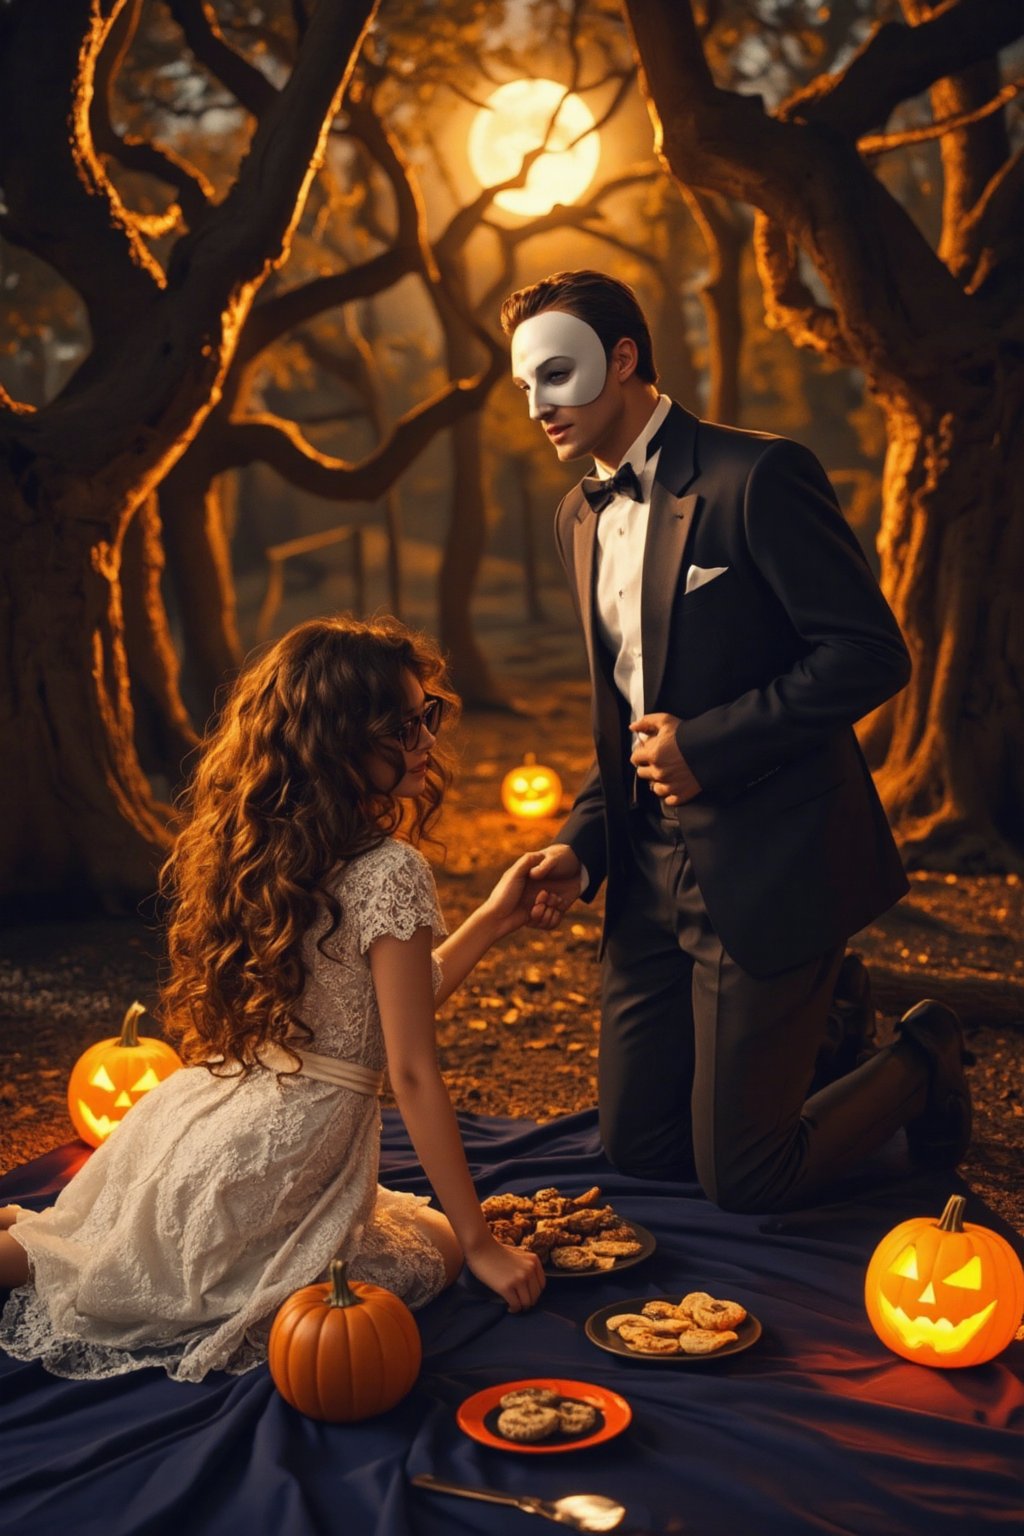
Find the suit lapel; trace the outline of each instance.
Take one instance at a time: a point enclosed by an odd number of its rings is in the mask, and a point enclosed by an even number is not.
[[[697,476],[696,455],[697,418],[673,402],[664,426],[664,439],[651,499],[641,583],[641,645],[643,657],[645,710],[653,708],[663,680],[667,656],[672,611],[683,564],[683,558],[700,500],[696,494],[681,495]]]
[[[578,600],[587,652],[591,660],[592,672],[594,665],[594,578],[597,524],[597,516],[592,514],[583,496],[580,492],[572,525],[573,541],[573,565]]]
[[[701,497],[694,494],[675,497],[657,481],[652,492],[643,567],[641,593],[641,646],[643,658],[644,698],[645,711],[653,708],[661,686],[666,664],[672,612],[683,564],[684,555]]]

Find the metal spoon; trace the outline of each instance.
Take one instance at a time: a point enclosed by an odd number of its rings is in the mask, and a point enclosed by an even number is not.
[[[543,1500],[533,1496],[520,1496],[447,1482],[427,1474],[418,1474],[409,1479],[414,1485],[432,1491],[515,1507],[525,1512],[540,1515],[558,1523],[589,1532],[611,1531],[620,1525],[626,1514],[624,1506],[607,1497],[594,1494],[574,1494],[552,1501]]]

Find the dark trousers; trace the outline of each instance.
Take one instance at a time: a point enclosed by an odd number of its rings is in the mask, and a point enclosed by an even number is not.
[[[604,1149],[618,1168],[638,1176],[698,1180],[708,1197],[726,1209],[753,1211],[779,1210],[804,1203],[822,1186],[874,1150],[925,1107],[927,1066],[910,1047],[891,1047],[807,1099],[844,946],[768,979],[750,976],[725,951],[708,919],[678,825],[651,796],[632,816],[633,868],[607,934],[603,968],[599,1079],[600,1126]]]

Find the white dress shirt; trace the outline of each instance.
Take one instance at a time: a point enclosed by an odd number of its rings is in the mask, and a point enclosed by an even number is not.
[[[672,405],[669,397],[661,394],[650,418],[617,467],[629,463],[639,479],[643,500],[638,502],[617,494],[598,515],[597,540],[596,616],[599,633],[615,658],[614,682],[629,705],[631,720],[639,719],[644,713],[643,660],[641,646],[641,580],[651,495],[660,454],[660,447],[647,459],[647,445],[664,421]],[[610,478],[610,473],[596,467],[599,478]]]
[[[617,467],[630,462],[639,481],[643,498],[638,502],[621,495],[614,496],[598,515],[596,558],[596,621],[599,633],[615,657],[614,681],[629,705],[631,721],[644,715],[643,662],[641,644],[641,581],[651,495],[660,456],[660,447],[647,459],[647,445],[667,417],[672,400],[662,393],[646,424]],[[588,870],[580,863],[580,892],[585,892],[589,884]],[[611,472],[595,465],[595,473],[602,479],[611,478]]]

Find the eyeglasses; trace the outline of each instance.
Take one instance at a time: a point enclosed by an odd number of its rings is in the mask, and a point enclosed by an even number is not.
[[[444,716],[448,702],[438,697],[428,697],[421,712],[402,721],[399,727],[384,734],[396,740],[406,752],[415,751],[419,744],[422,730],[424,726],[429,734],[436,735]]]

